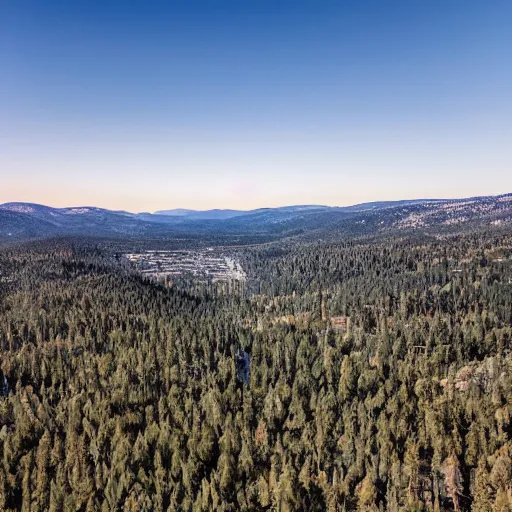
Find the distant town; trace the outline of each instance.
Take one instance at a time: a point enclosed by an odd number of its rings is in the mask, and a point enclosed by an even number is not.
[[[172,279],[173,276],[193,276],[214,281],[227,281],[232,280],[245,281],[246,275],[240,264],[234,257],[226,255],[221,249],[208,248],[201,250],[182,250],[176,251],[150,250],[139,253],[126,254],[127,259],[137,266],[141,273],[156,278]]]

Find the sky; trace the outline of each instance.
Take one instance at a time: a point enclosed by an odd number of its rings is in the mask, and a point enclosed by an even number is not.
[[[348,205],[367,201],[418,198],[464,197],[512,192],[512,2],[508,0],[371,0],[194,0],[182,1],[122,0],[0,0],[0,203],[12,201],[34,202],[55,206],[90,205],[136,212],[175,208],[252,208],[296,204]]]

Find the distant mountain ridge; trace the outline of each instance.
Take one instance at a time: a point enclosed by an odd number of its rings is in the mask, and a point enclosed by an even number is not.
[[[0,241],[34,239],[58,236],[73,236],[170,239],[184,236],[199,239],[222,237],[223,241],[238,243],[249,240],[273,240],[294,236],[306,236],[310,238],[326,239],[338,236],[361,236],[404,232],[408,230],[441,231],[471,228],[482,226],[512,226],[512,193],[496,196],[487,196],[462,199],[424,199],[365,203],[344,207],[334,207],[319,205],[296,205],[274,208],[262,208],[248,211],[225,209],[200,211],[185,209],[164,210],[153,213],[134,213],[110,210],[91,206],[56,208],[38,204],[13,202],[0,205]]]
[[[159,215],[181,217],[185,217],[191,219],[216,220],[227,219],[246,214],[244,211],[225,209],[215,209],[202,211],[200,210],[175,209],[171,210],[164,210],[155,212],[155,215]]]
[[[217,209],[206,210],[176,209],[155,211],[155,215],[178,216],[186,217],[190,219],[215,220],[219,220],[248,215],[275,210],[284,211],[294,211],[318,209],[326,209],[331,207],[320,205],[291,205],[293,206],[288,206],[273,208],[262,208],[250,210]]]

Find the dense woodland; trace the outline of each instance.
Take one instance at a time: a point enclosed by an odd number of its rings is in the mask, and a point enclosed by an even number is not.
[[[238,256],[250,279],[242,286],[193,283],[172,288],[145,279],[108,245],[64,240],[0,248],[0,510],[49,511],[401,511],[446,510],[479,512],[512,511],[512,236],[469,234],[441,239],[275,245],[240,249]]]

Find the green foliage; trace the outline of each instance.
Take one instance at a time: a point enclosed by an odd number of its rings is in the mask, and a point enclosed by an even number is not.
[[[0,510],[284,511],[420,511],[424,510],[505,511],[512,507],[512,238],[470,235],[436,242],[392,241],[385,243],[320,244],[248,249],[239,254],[250,277],[244,292],[219,293],[213,284],[169,289],[144,279],[115,253],[84,242],[65,241],[0,249],[0,420]],[[249,383],[238,378],[237,355],[242,348],[250,355]]]

